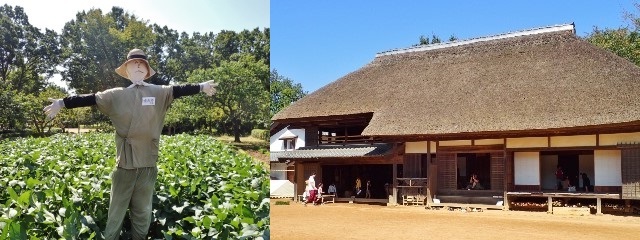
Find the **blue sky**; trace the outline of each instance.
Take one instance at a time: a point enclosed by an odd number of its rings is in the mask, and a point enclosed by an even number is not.
[[[577,36],[585,36],[595,28],[617,28],[627,26],[629,22],[623,18],[625,12],[638,13],[632,1],[624,0],[595,1],[591,0],[579,1],[414,1],[403,0],[393,1],[364,0],[344,1],[337,0],[311,1],[274,0],[271,4],[271,68],[277,70],[279,74],[303,85],[303,89],[310,93],[327,84],[365,65],[373,60],[376,53],[391,49],[408,47],[417,43],[421,34],[430,37],[434,34],[446,41],[453,34],[460,40],[540,27],[575,22]]]
[[[44,0],[1,0],[0,4],[6,4],[23,7],[29,18],[31,24],[41,29],[48,28],[60,32],[66,22],[75,19],[76,13],[94,8],[99,8],[105,13],[109,12],[113,6],[118,6],[144,20],[174,29],[180,32],[184,31],[190,34],[194,32],[212,32],[217,33],[221,30],[232,30],[238,32],[245,29],[264,28],[270,25],[269,0],[243,0],[239,1],[227,0],[191,0],[187,1],[171,0]]]

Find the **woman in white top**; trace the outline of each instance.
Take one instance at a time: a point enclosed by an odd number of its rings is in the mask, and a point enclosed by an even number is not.
[[[307,181],[308,181],[307,188],[309,192],[309,196],[307,200],[306,202],[305,200],[305,205],[306,207],[306,203],[310,202],[314,202],[315,203],[317,196],[317,189],[315,185],[315,171],[309,178]]]

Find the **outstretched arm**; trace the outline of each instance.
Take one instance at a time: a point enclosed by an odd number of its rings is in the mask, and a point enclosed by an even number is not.
[[[172,86],[173,90],[173,94],[174,100],[183,96],[187,96],[196,94],[200,92],[204,92],[209,96],[211,96],[216,93],[216,89],[215,88],[218,84],[216,83],[212,80],[197,84],[190,84],[178,85]]]
[[[58,114],[60,110],[64,107],[69,109],[79,107],[92,106],[96,104],[95,94],[87,94],[83,95],[67,97],[61,99],[56,99],[48,98],[52,103],[43,109],[48,118],[48,119],[52,119]]]

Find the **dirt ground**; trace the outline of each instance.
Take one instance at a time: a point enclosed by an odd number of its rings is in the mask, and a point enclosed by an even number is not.
[[[272,240],[291,239],[450,239],[559,239],[640,239],[640,217],[634,216],[594,215],[584,216],[556,215],[539,212],[489,210],[481,212],[469,212],[442,210],[428,210],[418,206],[403,206],[391,207],[365,204],[333,203],[317,206],[307,206],[291,201],[289,205],[276,205],[276,201],[289,201],[281,199],[271,199],[271,226],[270,235]]]

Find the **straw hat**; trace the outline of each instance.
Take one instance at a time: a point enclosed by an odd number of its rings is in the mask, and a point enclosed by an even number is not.
[[[142,50],[138,49],[133,49],[127,54],[127,59],[122,65],[115,69],[115,72],[119,75],[125,78],[129,79],[126,69],[126,64],[131,61],[136,60],[143,60],[146,64],[148,70],[148,74],[145,78],[145,80],[149,78],[155,74],[156,72],[150,67],[145,54]]]

